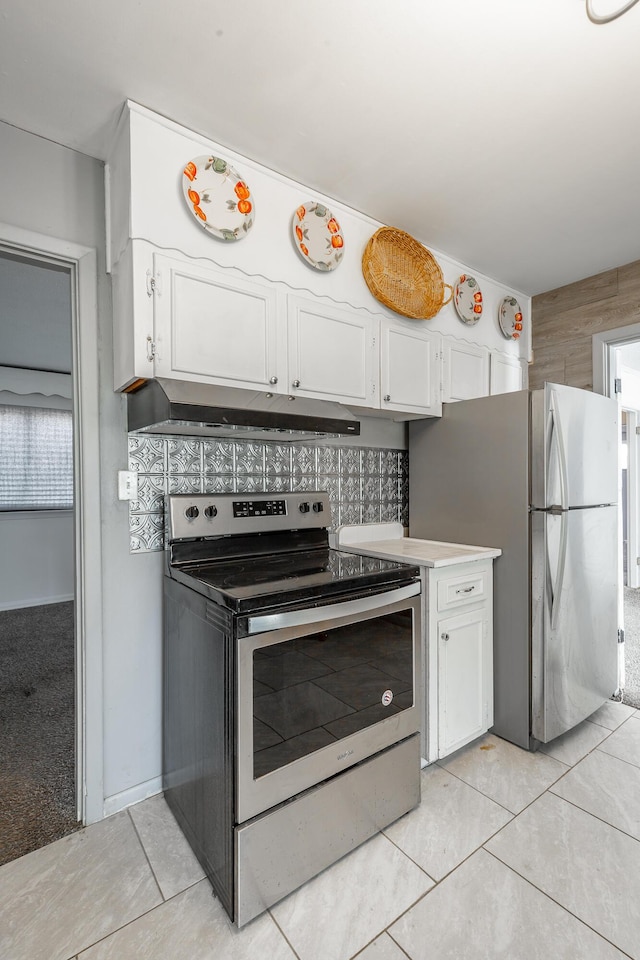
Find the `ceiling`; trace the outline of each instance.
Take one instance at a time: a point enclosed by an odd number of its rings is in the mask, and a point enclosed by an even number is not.
[[[535,294],[640,258],[640,191],[638,187],[640,63],[640,4],[612,23],[597,26],[587,19],[583,0],[324,0],[317,4],[277,0],[191,0],[186,4],[165,0],[63,0],[22,3],[0,0],[0,119],[103,160],[122,104],[127,97],[317,190],[389,224],[405,229],[430,247],[524,293]],[[596,10],[607,12],[617,0],[593,0]]]

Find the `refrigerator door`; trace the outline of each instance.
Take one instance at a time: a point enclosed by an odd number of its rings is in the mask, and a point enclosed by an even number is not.
[[[587,717],[615,692],[617,685],[617,507],[608,507],[565,511],[557,515],[536,511],[531,513],[532,533],[532,735],[537,741],[547,742],[568,731]]]
[[[541,390],[532,392],[532,446],[531,503],[534,508],[543,509],[554,505],[569,508],[613,503],[617,502],[617,428],[618,410],[615,400],[591,392],[548,382]]]

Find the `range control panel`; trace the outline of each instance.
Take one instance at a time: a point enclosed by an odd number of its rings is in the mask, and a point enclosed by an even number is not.
[[[269,494],[253,494],[249,499],[238,494],[200,495],[171,495],[166,498],[166,515],[168,523],[168,540],[173,540],[281,530],[324,528],[331,526],[331,511],[328,494],[322,491],[307,491],[303,493],[287,493],[276,496]]]
[[[233,517],[278,516],[287,516],[286,504],[286,500],[276,500],[258,501],[254,500],[242,501],[237,501],[233,500]]]

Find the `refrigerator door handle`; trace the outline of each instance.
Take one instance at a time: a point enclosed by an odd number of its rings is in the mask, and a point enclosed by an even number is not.
[[[555,445],[557,453],[560,483],[561,509],[565,510],[569,508],[568,497],[568,487],[567,464],[565,449],[560,419],[557,410],[557,402],[556,393],[552,390],[550,394],[549,411],[550,426],[549,431],[549,446]],[[549,471],[552,457],[548,456],[547,470]],[[550,490],[550,478],[547,474],[547,490]]]
[[[551,585],[551,595],[550,622],[551,630],[555,630],[560,607],[560,601],[563,587],[567,549],[568,527],[568,513],[566,510],[561,512],[561,526],[558,561],[556,573],[555,583]]]

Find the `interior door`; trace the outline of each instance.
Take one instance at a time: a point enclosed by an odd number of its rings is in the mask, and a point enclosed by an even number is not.
[[[538,741],[547,742],[567,731],[586,718],[616,691],[618,685],[617,600],[618,542],[616,505],[589,509],[568,510],[558,515],[537,511],[532,513],[533,576],[532,693],[532,734]]]

